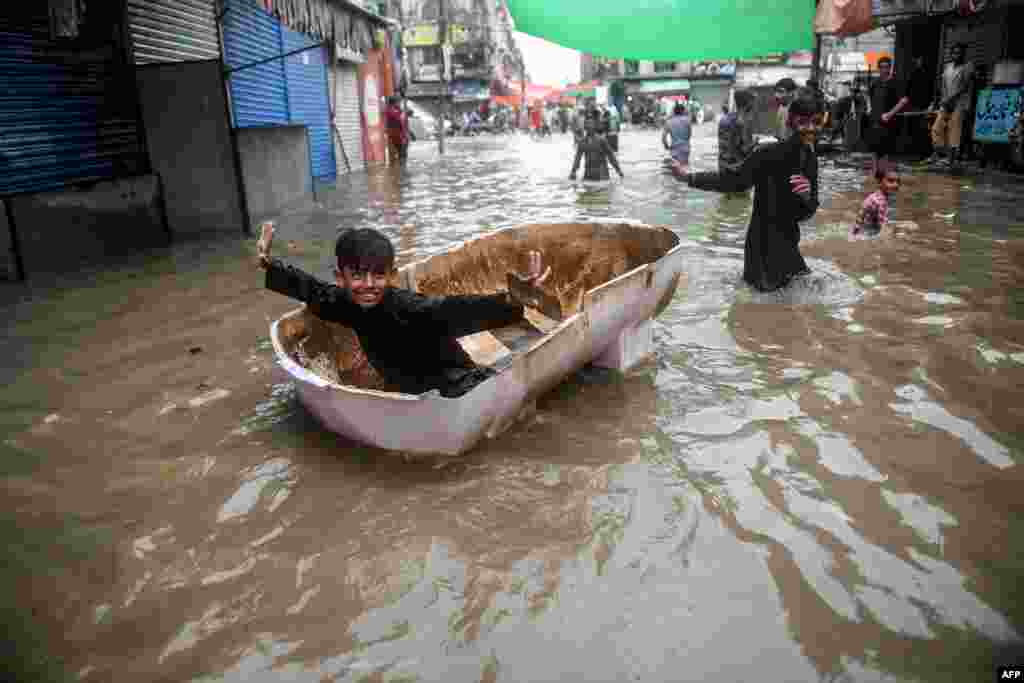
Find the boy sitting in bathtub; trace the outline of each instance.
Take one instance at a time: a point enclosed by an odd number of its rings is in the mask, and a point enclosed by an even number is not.
[[[257,245],[259,267],[266,270],[266,288],[306,303],[313,314],[323,320],[340,323],[353,329],[370,363],[386,382],[388,390],[414,394],[437,390],[443,397],[454,398],[462,395],[495,374],[493,369],[476,365],[457,341],[458,337],[523,321],[524,304],[509,292],[487,295],[426,296],[407,290],[391,287],[388,282],[395,272],[393,246],[386,236],[373,229],[346,229],[338,237],[335,248],[336,259],[335,282],[331,284],[270,257],[274,229],[270,222],[261,225],[261,236]],[[543,271],[540,251],[529,252],[529,271],[523,280],[538,288],[551,273],[550,267]]]
[[[879,188],[865,199],[856,225],[851,230],[851,238],[861,238],[878,236],[888,223],[890,197],[899,190],[901,181],[895,166],[890,162],[879,160],[876,166],[875,175]]]

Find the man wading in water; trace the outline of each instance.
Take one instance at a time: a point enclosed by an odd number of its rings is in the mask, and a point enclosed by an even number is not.
[[[613,166],[620,176],[624,177],[614,152],[605,138],[596,133],[597,122],[597,114],[588,112],[584,125],[584,135],[578,143],[575,158],[569,178],[575,180],[576,175],[581,159],[585,157],[585,167],[583,179],[587,181],[608,180],[610,176],[608,168],[609,163]]]
[[[274,230],[273,223],[263,223],[257,249],[259,267],[266,271],[266,288],[306,303],[313,314],[323,320],[342,324],[353,329],[370,364],[386,382],[385,390],[416,394],[437,390],[442,397],[453,398],[463,395],[496,373],[493,369],[475,364],[456,338],[485,330],[511,325],[523,320],[524,302],[509,292],[485,295],[425,296],[408,290],[391,287],[389,283],[394,274],[394,249],[387,237],[373,229],[346,229],[339,235],[335,246],[336,264],[334,284],[328,283],[270,256]],[[551,273],[550,267],[543,271],[540,251],[531,251],[527,276],[519,278],[527,285],[524,294],[537,289]]]
[[[793,134],[785,142],[758,147],[736,171],[721,173],[687,173],[681,165],[673,164],[674,173],[694,188],[723,192],[744,192],[754,185],[755,189],[753,212],[745,240],[743,280],[758,290],[771,291],[783,287],[795,276],[810,272],[798,248],[800,233],[798,223],[811,217],[818,209],[818,167],[814,147],[818,117],[822,109],[821,100],[809,89],[800,89],[789,107],[786,124]]]

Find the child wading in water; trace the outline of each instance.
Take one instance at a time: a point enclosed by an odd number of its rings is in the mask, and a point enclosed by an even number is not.
[[[864,200],[857,224],[851,229],[851,237],[859,238],[878,236],[888,222],[890,198],[899,190],[901,181],[894,165],[890,162],[883,160],[879,160],[876,167],[875,176],[880,188],[867,196]]]
[[[523,321],[524,303],[510,292],[486,295],[427,296],[390,286],[389,282],[395,273],[393,246],[386,236],[373,229],[347,229],[340,234],[335,245],[336,264],[334,284],[326,282],[270,256],[274,230],[272,223],[263,223],[258,246],[258,266],[266,271],[266,288],[306,303],[313,314],[323,320],[343,324],[353,329],[370,363],[386,382],[386,390],[415,394],[436,390],[444,397],[453,398],[463,395],[496,373],[493,369],[476,365],[457,341],[458,337]],[[530,251],[529,272],[523,280],[533,288],[539,287],[551,273],[550,266],[543,272],[540,252]]]

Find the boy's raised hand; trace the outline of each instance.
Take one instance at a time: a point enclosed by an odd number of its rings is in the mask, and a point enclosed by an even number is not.
[[[270,264],[270,255],[274,232],[274,227],[273,223],[268,221],[261,224],[261,232],[257,244],[258,264],[260,268],[266,269]]]
[[[551,266],[543,270],[542,252],[534,250],[528,253],[528,271],[526,275],[523,279],[531,285],[536,287],[541,285],[550,275],[551,271]]]

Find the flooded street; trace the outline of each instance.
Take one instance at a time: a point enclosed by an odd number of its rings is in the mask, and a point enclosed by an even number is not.
[[[320,195],[320,205],[279,217],[275,254],[328,278],[338,226],[378,227],[395,241],[401,265],[498,226],[617,217],[670,226],[685,241],[685,276],[669,308],[655,321],[655,356],[626,377],[588,367],[539,401],[537,415],[459,459],[411,461],[343,441],[318,425],[274,366],[268,324],[297,304],[264,289],[252,240],[183,243],[89,277],[4,291],[1,533],[9,551],[0,610],[19,680],[156,681],[532,682],[537,681],[984,681],[1024,636],[1024,207],[1019,178],[906,174],[893,209],[893,238],[850,243],[845,233],[873,182],[858,167],[821,159],[822,210],[803,229],[802,250],[815,274],[810,284],[785,294],[753,294],[739,280],[751,196],[692,191],[664,171],[658,132],[627,129],[620,140],[625,180],[598,187],[571,182],[572,138],[489,137],[452,140],[442,161],[433,142],[414,143],[408,167],[353,174]],[[716,167],[714,126],[704,125],[693,147],[696,169]]]

